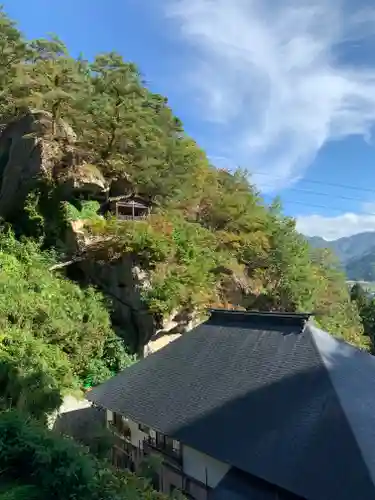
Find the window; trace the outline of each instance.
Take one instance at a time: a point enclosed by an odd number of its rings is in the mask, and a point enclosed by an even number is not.
[[[147,441],[153,447],[172,458],[179,460],[181,459],[181,454],[180,443],[176,440],[159,432],[156,432],[156,437],[151,436],[152,429],[150,435]]]
[[[165,447],[165,435],[164,435],[161,433],[157,432],[156,435],[156,442],[157,446],[159,446],[163,448]]]
[[[122,435],[127,438],[131,438],[131,434],[130,429],[128,425],[124,420],[124,419],[120,414],[114,413],[113,414],[113,425],[118,433]]]
[[[114,412],[113,415],[113,425],[117,428],[121,426],[122,422],[122,416]]]
[[[150,428],[148,426],[141,424],[138,425],[140,431],[148,435],[150,434]]]
[[[165,449],[170,452],[177,456],[180,456],[180,445],[179,441],[167,436],[165,436]]]
[[[175,441],[171,438],[167,436],[165,436],[165,444],[166,448],[171,449],[172,451],[173,447],[173,441]]]
[[[179,453],[180,451],[180,442],[176,440],[173,440],[173,451],[176,451],[174,452]]]

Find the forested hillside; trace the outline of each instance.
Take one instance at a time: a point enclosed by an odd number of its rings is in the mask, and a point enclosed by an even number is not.
[[[349,280],[368,281],[375,281],[375,232],[365,232],[331,241],[327,241],[322,238],[316,237],[308,238],[309,243],[316,248],[327,248],[333,251],[338,258],[344,272]]]
[[[142,306],[157,323],[175,311],[203,311],[208,307],[230,307],[267,310],[314,311],[320,326],[358,346],[367,346],[356,304],[350,301],[344,279],[331,255],[324,250],[314,249],[296,232],[294,220],[284,216],[278,203],[266,207],[246,171],[229,172],[212,166],[203,150],[184,131],[182,123],[173,113],[166,98],[148,91],[136,64],[124,61],[118,53],[100,54],[92,61],[72,58],[58,37],[27,41],[3,12],[0,18],[0,118],[2,134],[0,138],[0,214],[2,218],[0,241],[0,321],[2,325],[0,340],[0,402],[3,410],[14,408],[42,421],[47,412],[57,407],[64,393],[81,390],[86,384],[96,384],[136,360],[134,355],[148,339],[134,341],[131,321],[114,319],[113,297],[84,274],[90,265],[105,270],[116,269],[116,262],[128,256],[147,277],[147,285],[140,290]],[[99,215],[100,197],[90,194],[83,200],[72,187],[87,173],[109,189],[121,185],[153,202],[153,213],[143,221],[125,221]],[[85,261],[79,269],[59,264],[75,259],[65,236],[72,222],[82,220],[84,238],[97,243],[85,246],[79,257]],[[28,453],[33,453],[34,440],[52,444],[33,427],[28,431],[18,419],[15,424],[4,418],[0,423],[1,434],[16,442],[20,433],[28,438]],[[36,171],[18,158],[29,146],[33,165],[35,151],[43,151],[38,160],[43,167]],[[23,466],[2,441],[0,448],[1,470],[7,469],[5,452],[21,470]],[[15,143],[14,129],[32,123],[34,132],[21,134]],[[72,490],[64,498],[83,496]],[[90,482],[86,493],[100,486]],[[24,480],[10,472],[10,480]],[[121,498],[111,491],[106,498]]]
[[[375,247],[370,252],[357,259],[354,259],[348,262],[345,267],[345,271],[348,279],[350,280],[371,282],[375,281]]]

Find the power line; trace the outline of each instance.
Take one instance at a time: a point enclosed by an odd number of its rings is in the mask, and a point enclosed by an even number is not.
[[[361,198],[317,191],[308,189],[292,187],[291,188],[287,188],[287,190],[319,196],[324,196],[332,198],[341,199],[347,201],[353,201],[365,203],[366,201]],[[316,208],[326,209],[343,212],[344,208],[335,206],[311,203],[298,200],[293,200],[283,197],[281,198],[282,204],[296,204]],[[322,185],[354,190],[359,191],[367,192],[375,194],[375,190],[367,188],[361,188],[357,186],[349,186],[344,184],[334,183],[328,183],[321,181],[310,179],[301,179],[301,182],[313,183],[318,185]],[[360,211],[361,215],[375,216],[375,212]],[[271,174],[255,171],[250,173],[272,177]],[[273,179],[281,178],[273,175]]]
[[[343,212],[343,207],[335,207],[327,205],[316,204],[312,204],[297,200],[289,200],[284,198],[281,200],[283,205],[284,204],[296,204],[315,208],[319,208],[332,210],[336,211]],[[357,214],[362,215],[364,215],[375,216],[375,213],[361,211]]]
[[[327,196],[331,198],[336,198],[345,200],[354,201],[364,202],[364,200],[360,198],[351,197],[333,194],[331,193],[324,193],[317,191],[300,188],[288,188],[289,191],[304,192],[302,193],[312,194],[320,196]],[[375,190],[374,193],[375,195]]]
[[[357,186],[352,186],[344,184],[321,181],[313,179],[305,178],[298,182],[305,182],[319,185],[323,185],[333,187],[338,187],[344,189],[349,189],[359,191],[367,192],[375,194],[375,189],[373,189]],[[285,177],[279,176],[275,176],[271,174],[263,172],[254,171],[250,171],[250,174],[257,175],[261,175],[271,177],[274,179],[282,179]]]
[[[283,205],[290,204],[296,204],[306,206],[308,207],[319,208],[343,212],[344,209],[339,207],[335,207],[327,205],[313,204],[307,203],[303,201],[295,200],[289,200],[283,197],[281,201]],[[375,216],[375,213],[373,212],[360,211],[357,215],[362,215]]]

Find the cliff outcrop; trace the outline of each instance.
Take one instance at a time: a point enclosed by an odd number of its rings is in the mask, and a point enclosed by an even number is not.
[[[7,124],[0,133],[0,215],[6,219],[22,207],[28,195],[42,179],[51,186],[59,188],[59,195],[54,203],[71,202],[77,207],[85,200],[105,201],[109,196],[121,196],[135,191],[129,176],[124,172],[119,175],[113,174],[111,178],[105,178],[100,168],[95,165],[87,152],[85,156],[77,145],[77,139],[73,129],[62,120],[54,120],[51,112],[32,110]],[[201,320],[204,309],[185,305],[175,306],[168,312],[152,313],[143,297],[153,285],[148,264],[132,251],[111,251],[116,238],[116,234],[96,236],[87,231],[85,219],[81,218],[79,208],[74,208],[78,214],[77,219],[67,221],[67,226],[64,230],[63,247],[66,263],[58,264],[52,269],[64,269],[68,276],[85,286],[90,284],[102,291],[110,304],[113,327],[131,349],[141,355],[147,355],[186,332]],[[248,292],[246,276],[229,269],[220,267],[211,272],[218,275],[218,306],[235,307],[244,307],[244,299]],[[165,266],[168,274],[168,262]],[[99,214],[94,216],[101,219]]]
[[[16,210],[21,208],[28,194],[40,180],[52,181],[61,186],[62,197],[70,198],[74,191],[96,196],[100,193],[106,194],[108,187],[106,181],[98,168],[84,160],[78,152],[76,146],[76,135],[71,127],[62,120],[54,120],[52,114],[46,111],[30,110],[29,112],[15,119],[3,127],[0,136],[0,216],[7,217]]]
[[[111,304],[112,316],[112,324],[117,334],[123,338],[132,351],[141,356],[147,356],[180,336],[192,328],[201,321],[201,311],[187,310],[183,308],[175,310],[168,314],[158,315],[152,314],[143,298],[144,292],[152,286],[148,272],[141,268],[135,255],[123,255],[111,260],[103,259],[92,254],[96,251],[91,247],[87,257],[77,262],[75,272],[80,274],[80,281],[98,287],[105,295]]]

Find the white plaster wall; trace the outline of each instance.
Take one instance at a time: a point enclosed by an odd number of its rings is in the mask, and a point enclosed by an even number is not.
[[[183,462],[183,469],[186,474],[203,483],[206,483],[206,469],[207,471],[207,485],[214,488],[229,470],[230,466],[194,449],[184,445],[182,448]]]
[[[125,419],[127,423],[129,426],[131,433],[131,442],[134,446],[138,447],[140,446],[141,450],[143,447],[143,440],[147,438],[148,436],[144,433],[139,430],[138,424],[133,421],[129,419]]]
[[[186,474],[205,484],[207,479],[207,486],[214,488],[216,486],[229,470],[230,466],[192,448],[181,444],[182,448],[183,465],[183,469]],[[146,434],[140,431],[137,423],[127,418],[123,417],[129,426],[131,433],[131,442],[136,448],[143,445],[143,440],[148,437]],[[113,421],[113,415],[111,411],[107,410],[107,421]]]

